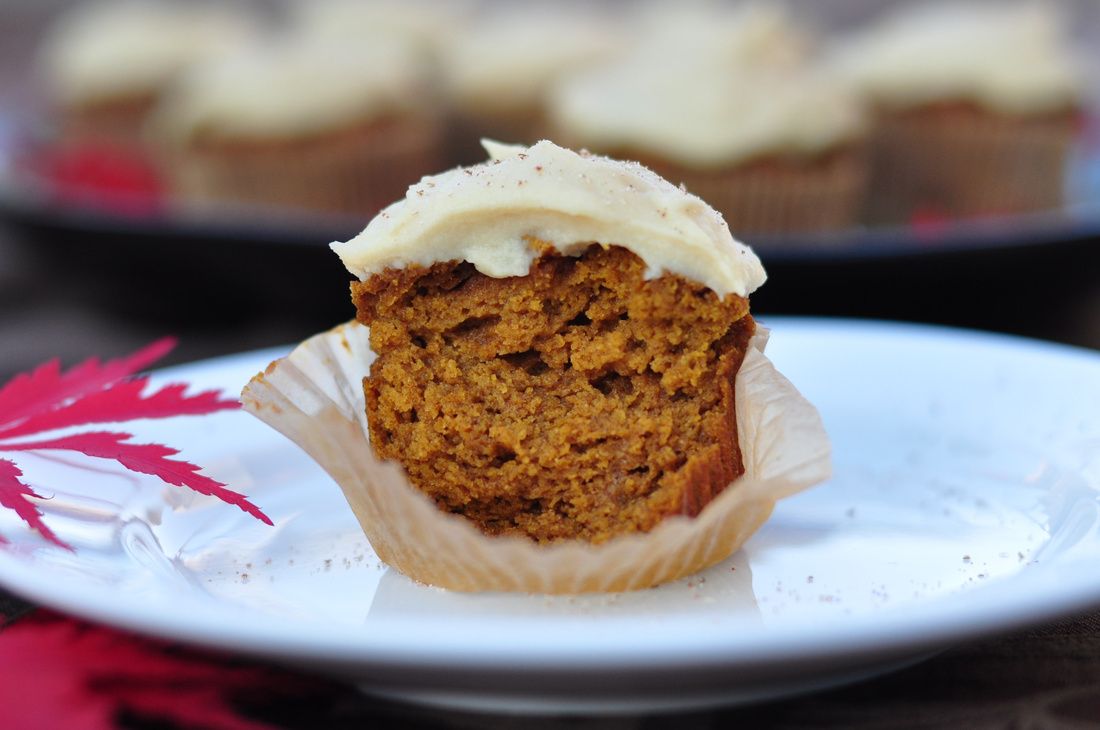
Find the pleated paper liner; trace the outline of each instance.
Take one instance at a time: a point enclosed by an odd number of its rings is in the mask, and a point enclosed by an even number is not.
[[[143,92],[129,95],[65,106],[53,110],[57,134],[53,144],[62,147],[97,145],[133,153],[145,153],[142,138],[143,128],[157,101],[158,95],[153,92]]]
[[[648,533],[621,536],[595,546],[577,540],[541,545],[520,537],[489,537],[459,516],[441,512],[429,498],[409,484],[399,464],[377,461],[369,444],[362,382],[372,359],[367,328],[351,322],[303,342],[287,357],[276,361],[247,385],[242,394],[243,407],[303,448],[339,484],[378,557],[414,580],[457,591],[501,591],[570,594],[642,589],[691,574],[724,560],[739,548],[771,514],[776,502],[825,479],[830,475],[830,446],[818,413],[763,355],[766,332],[756,334],[735,382],[738,433],[746,472],[694,518],[669,517]]]
[[[1002,114],[961,105],[933,105],[926,108],[904,111],[881,111],[877,118],[873,138],[873,182],[868,201],[868,218],[875,223],[906,223],[923,211],[932,211],[955,217],[1013,214],[1058,209],[1064,202],[1067,161],[1080,128],[1080,114],[1072,110],[1037,116]]]
[[[792,161],[780,160],[738,167],[719,173],[682,169],[666,173],[669,179],[684,183],[688,191],[700,197],[718,210],[740,235],[758,234],[777,235],[847,230],[856,225],[867,187],[868,161],[863,146],[836,150],[819,160]]]
[[[204,147],[161,148],[158,157],[172,192],[183,209],[204,211],[236,204],[289,207],[330,213],[370,215],[403,196],[407,188],[425,175],[441,168],[443,149],[443,130],[439,119],[427,114],[364,124],[303,140],[265,140],[243,143],[212,143]]]

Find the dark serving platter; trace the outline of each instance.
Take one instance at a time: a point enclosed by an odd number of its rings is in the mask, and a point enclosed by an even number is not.
[[[1078,154],[1070,172],[1068,204],[1060,211],[962,221],[930,221],[899,227],[860,227],[836,233],[746,237],[769,271],[769,283],[752,298],[756,312],[878,317],[927,321],[1000,330],[1100,346],[1100,331],[1091,339],[1080,334],[1080,312],[1100,299],[1100,144]],[[355,235],[368,219],[240,208],[199,215],[172,211],[126,191],[64,196],[17,164],[18,147],[12,135],[0,135],[0,219],[57,277],[98,277],[96,305],[125,307],[128,315],[193,322],[262,313],[299,317],[321,326],[349,318],[346,273],[326,244]]]

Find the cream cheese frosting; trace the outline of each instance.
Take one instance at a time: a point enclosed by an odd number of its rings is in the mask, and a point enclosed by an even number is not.
[[[592,243],[623,246],[645,261],[648,279],[670,272],[701,283],[721,295],[747,296],[766,281],[764,269],[752,250],[734,239],[721,215],[701,200],[639,165],[568,150],[543,140],[530,148],[485,142],[491,161],[429,177],[410,188],[405,198],[380,212],[357,237],[330,245],[351,273],[364,280],[387,269],[455,260],[467,261],[483,274],[496,278],[526,275],[537,254],[530,239],[548,242],[565,255],[579,255]]]
[[[456,0],[320,0],[297,0],[288,6],[292,22],[297,33],[339,41],[354,41],[381,36],[407,40],[415,44],[423,51],[434,52],[472,12],[469,2]]]
[[[635,52],[662,59],[669,64],[698,61],[736,68],[755,66],[793,66],[805,61],[812,45],[809,35],[794,23],[784,3],[758,1],[733,5],[713,0],[667,2],[663,0],[656,0],[641,8],[636,21],[633,42]]]
[[[460,108],[483,112],[487,110],[520,110],[539,105],[546,88],[561,75],[608,57],[618,51],[621,38],[601,17],[577,10],[567,11],[561,8],[518,8],[498,10],[490,16],[462,29],[442,47],[442,67],[445,87],[452,102]]]
[[[570,142],[602,150],[628,149],[699,169],[721,168],[766,156],[809,157],[834,149],[860,136],[865,130],[865,113],[854,91],[824,72],[792,68],[763,67],[737,70],[715,64],[668,63],[637,58],[571,77],[557,86],[550,95],[547,111],[556,129]]]
[[[244,17],[227,9],[204,4],[138,2],[130,0],[83,4],[63,17],[51,31],[44,45],[41,58],[46,82],[54,98],[63,104],[77,104],[119,97],[156,92],[189,65],[213,53],[220,52],[252,36],[254,30]]]
[[[406,42],[376,39],[368,43],[346,44],[303,38],[282,42],[277,39],[247,47],[203,63],[186,74],[155,115],[153,129],[166,140],[184,141],[207,133],[222,138],[282,138],[308,135],[379,117],[387,113],[419,109],[425,102],[428,71],[421,55]]]
[[[1080,96],[1082,84],[1079,69],[1062,31],[1061,18],[1050,4],[1030,2],[996,3],[918,4],[853,37],[841,40],[831,55],[834,67],[882,104],[899,108],[943,101],[971,100],[999,112],[1016,113],[1042,112],[1074,104]]]

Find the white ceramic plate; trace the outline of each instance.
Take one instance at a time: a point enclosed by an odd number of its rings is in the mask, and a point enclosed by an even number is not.
[[[414,584],[378,562],[333,483],[293,446],[242,412],[137,425],[138,435],[175,445],[212,475],[253,497],[277,523],[271,529],[220,503],[87,462],[20,457],[30,482],[54,499],[43,503],[49,525],[78,549],[74,554],[48,546],[8,514],[0,515],[0,532],[13,542],[0,552],[0,584],[31,600],[117,626],[276,660],[349,678],[380,694],[461,706],[536,711],[632,712],[739,702],[837,684],[910,662],[960,641],[1039,622],[1100,605],[1100,354],[1018,339],[925,327],[840,321],[776,319],[768,354],[820,409],[835,445],[835,478],[784,503],[741,553],[701,575],[653,590],[608,596],[460,595]],[[164,371],[162,378],[236,390],[280,352],[265,350]]]

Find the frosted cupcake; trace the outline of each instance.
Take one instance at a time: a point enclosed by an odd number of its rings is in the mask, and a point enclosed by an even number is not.
[[[290,5],[290,22],[294,33],[310,37],[325,38],[335,42],[360,42],[363,38],[385,37],[409,42],[434,59],[441,45],[454,34],[456,27],[467,20],[472,11],[470,3],[453,0],[297,0]]]
[[[431,93],[430,73],[419,54],[407,44],[398,41],[340,44],[305,38],[253,46],[193,68],[157,111],[152,129],[163,152],[176,195],[193,204],[243,203],[355,214],[373,213],[422,175],[438,166],[441,125]]]
[[[558,7],[527,7],[495,11],[462,28],[442,48],[442,71],[447,100],[452,110],[453,143],[457,156],[467,162],[481,158],[479,140],[484,137],[530,144],[545,135],[545,94],[554,81],[566,74],[613,55],[620,47],[621,37],[605,19],[590,12],[566,11]]]
[[[866,176],[862,143],[865,131],[863,110],[855,96],[834,78],[799,68],[764,66],[738,68],[696,58],[672,63],[646,55],[567,79],[551,95],[550,113],[556,136],[566,143],[617,156],[635,158],[713,204],[740,233],[784,233],[838,229],[853,225],[861,203]]]
[[[815,410],[775,371],[762,353],[765,338],[749,314],[748,297],[765,279],[760,263],[707,204],[638,165],[569,151],[544,141],[529,148],[490,144],[491,162],[426,178],[372,221],[358,237],[332,246],[353,276],[359,322],[310,339],[251,381],[241,396],[244,407],[297,442],[335,477],[379,557],[416,580],[456,590],[503,590],[571,593],[642,588],[695,572],[731,555],[767,517],[776,501],[828,475],[828,443]]]
[[[55,112],[62,142],[90,141],[138,148],[142,124],[161,96],[186,68],[205,58],[224,51],[252,36],[252,26],[239,14],[209,4],[140,2],[135,0],[82,4],[64,16],[50,31],[41,50],[40,62],[45,94]]]
[[[665,63],[704,62],[733,69],[762,66],[773,67],[789,67],[798,65],[807,59],[813,47],[811,36],[793,20],[784,4],[775,2],[750,2],[733,5],[717,2],[682,2],[670,3],[659,1],[641,6],[631,25],[631,44],[635,53],[663,59]]]
[[[1017,3],[920,5],[889,18],[854,37],[843,39],[834,53],[834,67],[865,93],[875,106],[873,219],[901,223],[923,213],[962,216],[1024,212],[1056,208],[1063,198],[1067,156],[1077,132],[1082,106],[1082,80],[1057,16],[1049,4]]]

